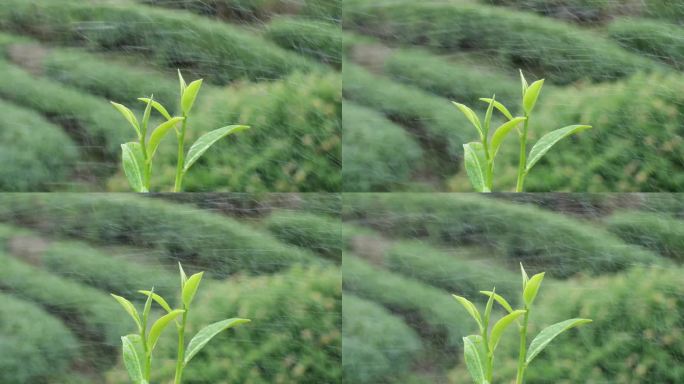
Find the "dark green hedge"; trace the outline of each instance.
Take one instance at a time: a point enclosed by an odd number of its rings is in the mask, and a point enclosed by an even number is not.
[[[332,71],[326,74],[294,75],[278,82],[240,85],[199,96],[206,101],[197,106],[196,119],[189,126],[186,142],[192,143],[201,133],[230,124],[248,124],[252,129],[217,142],[193,167],[184,180],[185,191],[302,192],[340,191],[341,181],[341,77]],[[173,185],[175,173],[176,155],[175,143],[170,139],[159,153],[159,160],[167,165],[155,174],[160,185]]]
[[[85,44],[103,49],[140,52],[142,48],[156,65],[189,69],[196,75],[216,84],[225,84],[238,78],[269,79],[282,77],[294,71],[310,71],[319,68],[317,64],[285,50],[247,31],[220,21],[214,21],[193,14],[128,3],[119,4],[98,2],[94,3],[68,0],[59,2],[31,0],[6,0],[0,12],[0,28],[29,34],[44,40],[73,44]]]
[[[635,19],[621,19],[615,21],[610,24],[607,30],[608,34],[621,45],[627,49],[633,51],[638,54],[662,61],[680,70],[684,69],[684,28],[673,24],[656,21]]]
[[[421,148],[403,128],[386,119],[382,114],[351,102],[344,102],[343,113],[343,144],[344,152],[342,174],[344,191],[390,191],[409,183],[413,173],[421,162],[422,154]]]
[[[364,224],[378,229],[390,236],[397,237],[426,238],[433,242],[451,246],[476,245],[493,247],[497,253],[508,258],[513,265],[521,261],[532,270],[539,269],[547,271],[549,276],[564,278],[582,272],[595,274],[619,271],[635,264],[669,263],[648,250],[623,243],[620,239],[595,225],[567,217],[561,214],[545,211],[533,206],[509,203],[475,195],[461,194],[454,195],[432,194],[351,194],[345,198],[344,218],[348,220],[359,220]]]
[[[382,305],[393,312],[403,316],[412,327],[432,346],[443,353],[455,353],[462,344],[462,337],[473,331],[473,323],[448,291],[443,291],[402,275],[378,268],[351,254],[345,252],[343,267],[343,282],[345,290],[358,296]]]
[[[41,194],[35,195],[8,194],[0,196],[0,220],[13,222],[34,227],[49,235],[63,235],[103,244],[121,244],[167,251],[167,256],[193,264],[215,277],[219,277],[240,271],[271,272],[286,268],[296,263],[310,263],[323,262],[310,253],[281,243],[271,236],[226,216],[200,210],[191,206],[175,204],[159,200],[124,194]]]
[[[342,375],[341,358],[342,296],[340,271],[336,268],[294,268],[288,271],[274,275],[249,278],[241,277],[202,287],[190,313],[187,334],[192,335],[205,325],[225,318],[238,317],[253,319],[251,323],[242,325],[217,336],[197,355],[185,370],[184,376],[189,384],[226,382],[259,384],[286,383],[339,383]],[[158,359],[159,376],[153,382],[161,382],[161,377],[169,377],[173,375],[175,361],[170,359]],[[167,349],[162,349],[161,353],[169,357],[175,357],[175,346],[169,343]]]
[[[431,153],[435,160],[437,168],[435,172],[442,174],[455,172],[458,168],[455,162],[462,154],[462,144],[475,138],[477,134],[475,130],[460,112],[446,99],[440,98],[418,88],[395,82],[385,77],[374,75],[361,67],[346,61],[343,65],[343,93],[345,98],[356,103],[383,113],[391,120],[405,126],[415,137],[423,142],[424,150]]]
[[[411,361],[421,355],[421,342],[415,332],[402,321],[377,304],[350,294],[343,294],[343,326],[342,363],[344,374],[343,383],[352,384],[368,384],[381,382],[389,378],[399,376],[409,370]]]
[[[541,292],[537,306],[540,310],[530,320],[537,325],[532,332],[536,335],[540,328],[568,318],[581,317],[594,319],[592,323],[555,339],[544,352],[538,356],[527,371],[526,382],[530,384],[555,383],[678,383],[684,380],[684,367],[681,363],[684,340],[682,329],[684,325],[684,286],[681,281],[684,272],[681,268],[653,269],[637,268],[613,277],[602,277],[597,280],[583,279],[570,286],[547,287],[545,292]],[[507,343],[510,358],[501,358],[498,365],[507,377],[515,377],[517,358],[514,343]]]
[[[681,262],[684,261],[684,221],[676,219],[661,213],[633,212],[618,212],[606,220],[607,229],[629,243],[640,245],[646,248],[651,249],[665,256]]]
[[[66,133],[58,126],[51,123],[35,112],[21,107],[12,103],[0,100],[0,156],[0,191],[41,191],[56,189],[70,177],[79,158],[78,149]]]
[[[342,7],[341,0],[186,0],[182,1],[174,0],[139,0],[143,2],[155,5],[188,9],[199,13],[233,19],[251,21],[261,21],[269,18],[276,14],[284,13],[293,14],[335,22],[340,22]]]
[[[395,49],[385,59],[383,69],[385,73],[397,81],[417,86],[427,91],[464,104],[471,105],[474,109],[485,110],[487,105],[478,99],[484,97],[490,97],[495,94],[497,100],[501,101],[513,111],[520,104],[521,92],[519,80],[490,68],[472,63],[450,60],[423,50],[415,49]]]
[[[120,152],[120,145],[136,135],[134,129],[128,125],[118,112],[104,99],[87,95],[73,88],[65,86],[52,80],[33,76],[24,70],[0,60],[0,70],[4,75],[4,79],[0,84],[0,97],[10,100],[20,105],[34,110],[49,118],[54,123],[61,125],[80,146],[88,147],[88,151],[100,156],[105,156],[111,159],[117,157]]]
[[[680,90],[684,88],[684,77],[677,74],[637,75],[623,82],[561,90],[546,94],[538,107],[539,112],[530,124],[532,142],[551,129],[579,122],[595,125],[595,129],[589,130],[560,143],[536,165],[525,183],[527,191],[646,192],[681,191],[684,186],[684,139],[682,132],[684,125],[684,97]],[[503,153],[511,164],[516,164],[517,155],[508,148]],[[501,173],[514,177],[515,169],[501,169]]]
[[[0,349],[0,381],[4,383],[26,384],[44,382],[51,380],[68,370],[69,366],[79,354],[79,346],[72,333],[58,320],[38,306],[14,296],[0,292]]]
[[[97,348],[98,353],[112,354],[120,345],[120,337],[133,330],[135,325],[128,315],[107,293],[55,275],[8,256],[4,252],[0,252],[0,263],[3,267],[0,271],[0,287],[13,293],[17,296],[37,303],[54,315],[61,318],[66,322],[93,347]]]
[[[269,231],[273,233],[278,239],[286,243],[292,244],[301,248],[309,249],[325,257],[340,263],[342,260],[342,246],[343,240],[341,230],[341,218],[327,217],[304,212],[280,210],[274,212],[265,219],[264,222]]]
[[[547,77],[549,81],[558,84],[566,84],[584,78],[596,81],[612,80],[643,70],[658,68],[657,64],[626,51],[597,33],[581,29],[536,15],[483,5],[424,2],[394,2],[379,4],[365,0],[346,1],[344,24],[350,28],[379,37],[390,42],[421,45],[448,52],[460,51],[464,49],[482,51],[492,54],[509,63],[512,68],[521,67]]]
[[[342,32],[339,24],[325,22],[305,19],[285,17],[280,17],[270,22],[266,27],[266,37],[273,41],[280,46],[306,56],[310,56],[321,62],[340,68],[341,64],[342,44]]]

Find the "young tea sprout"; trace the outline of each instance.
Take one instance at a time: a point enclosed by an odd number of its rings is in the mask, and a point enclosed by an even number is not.
[[[185,341],[185,332],[188,314],[193,300],[203,276],[203,272],[187,277],[179,262],[181,286],[179,304],[177,309],[173,309],[163,297],[154,292],[154,288],[148,291],[142,290],[137,292],[147,296],[143,311],[141,316],[133,304],[123,297],[111,294],[133,319],[137,328],[137,333],[126,335],[121,338],[123,347],[123,361],[132,384],[149,384],[152,370],[152,354],[162,332],[171,322],[175,322],[178,338],[178,346],[174,384],[181,384],[182,380],[183,370],[188,363],[213,337],[225,330],[234,326],[250,322],[248,319],[234,318],[223,320],[209,325],[200,330],[190,341],[186,346]],[[148,327],[152,301],[156,302],[166,313]]]
[[[492,384],[494,369],[494,353],[504,331],[513,323],[517,323],[519,331],[519,354],[516,379],[516,384],[523,384],[526,370],[535,357],[545,349],[551,341],[564,332],[572,328],[592,322],[588,319],[574,318],[554,324],[542,330],[532,341],[528,347],[527,340],[529,320],[533,304],[544,277],[544,273],[540,273],[529,278],[521,263],[522,283],[522,291],[521,300],[523,308],[514,310],[507,300],[494,291],[480,291],[489,298],[485,308],[484,316],[482,316],[474,304],[464,297],[452,295],[462,305],[477,324],[480,333],[464,337],[464,360],[468,370],[475,384]],[[490,331],[490,319],[494,300],[508,313],[495,323]]]
[[[495,100],[495,95],[490,98],[480,98],[481,101],[488,103],[488,107],[485,115],[484,122],[481,122],[476,113],[465,105],[452,102],[466,117],[477,130],[481,141],[464,144],[464,164],[470,181],[476,191],[481,192],[491,192],[493,188],[493,179],[494,161],[503,140],[513,128],[517,128],[520,148],[516,192],[523,192],[525,179],[535,164],[557,143],[567,137],[592,127],[588,125],[571,125],[549,132],[540,138],[528,154],[527,149],[528,130],[531,114],[536,104],[544,83],[544,78],[529,85],[520,70],[522,89],[522,106],[523,116],[514,117],[503,104]],[[494,107],[508,120],[496,129],[490,138],[490,127],[492,114]]]
[[[213,130],[200,136],[185,154],[185,138],[191,111],[201,87],[203,79],[196,80],[187,85],[179,69],[180,101],[181,116],[172,116],[162,104],[154,100],[153,96],[137,99],[147,104],[140,123],[132,111],[124,105],[113,102],[111,103],[135,129],[138,141],[122,144],[122,164],[124,172],[133,191],[138,192],[149,192],[151,183],[152,161],[162,139],[173,127],[176,133],[178,148],[174,192],[182,191],[183,178],[190,168],[214,143],[231,134],[246,130],[250,126],[240,125],[231,125]],[[152,107],[167,120],[155,128],[148,137],[148,124]]]

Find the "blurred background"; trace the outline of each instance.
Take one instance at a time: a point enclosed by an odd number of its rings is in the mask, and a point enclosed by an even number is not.
[[[129,191],[120,167],[120,144],[134,139],[135,131],[107,101],[112,100],[127,105],[140,117],[145,105],[136,99],[152,94],[174,114],[179,99],[177,69],[181,70],[188,82],[202,77],[205,81],[189,122],[187,145],[209,130],[236,123],[252,125],[252,130],[220,141],[189,172],[185,183],[186,191],[291,192],[339,191],[341,184],[341,66],[340,0],[1,0],[0,5],[0,70],[4,79],[0,85],[0,164],[0,191]],[[168,135],[158,153],[153,172],[153,191],[171,190],[176,160],[175,135]],[[153,126],[160,122],[156,115]]]
[[[483,311],[486,297],[477,292],[494,288],[516,306],[521,302],[520,261],[530,273],[547,272],[530,318],[533,336],[546,326],[574,317],[592,318],[593,323],[558,337],[528,368],[527,384],[568,383],[681,383],[684,379],[684,267],[684,195],[660,194],[536,194],[483,196],[471,194],[345,194],[343,210],[343,362],[345,383],[435,383],[472,384],[462,360],[462,337],[477,332],[475,323],[451,294],[467,296]],[[518,345],[517,331],[508,329],[497,351],[494,382],[514,383],[516,373]],[[496,318],[503,315],[497,308]]]
[[[0,194],[0,382],[22,384],[130,383],[121,363],[120,336],[133,332],[134,322],[108,293],[115,293],[131,300],[141,310],[145,297],[136,291],[152,287],[176,306],[179,280],[177,261],[182,262],[187,274],[206,271],[189,317],[188,333],[192,335],[205,325],[230,317],[250,318],[253,322],[218,335],[187,367],[183,382],[199,384],[236,383],[268,384],[277,383],[339,383],[341,379],[341,254],[339,230],[340,197],[335,195],[184,195],[141,197],[124,194]],[[163,332],[153,363],[153,383],[171,383],[174,373],[176,338],[174,330]],[[162,311],[155,305],[152,318],[160,316]]]
[[[345,0],[343,21],[344,59],[344,180],[344,191],[472,191],[462,166],[462,144],[478,139],[475,129],[449,101],[470,105],[483,117],[487,105],[477,99],[494,95],[515,113],[520,112],[520,68],[530,81],[545,77],[546,82],[531,121],[530,147],[544,133],[572,124],[590,124],[596,127],[557,144],[535,167],[525,182],[528,191],[616,192],[621,191],[681,191],[684,186],[684,78],[681,73],[684,63],[684,2],[673,0],[549,0]],[[518,155],[517,135],[512,134],[505,141],[495,169],[495,190],[514,190]]]

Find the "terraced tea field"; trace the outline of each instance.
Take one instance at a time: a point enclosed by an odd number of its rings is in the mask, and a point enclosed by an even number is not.
[[[434,0],[428,1],[388,0],[348,0],[344,2],[344,146],[346,155],[343,170],[345,191],[472,191],[462,166],[462,144],[477,139],[477,132],[449,101],[456,101],[475,107],[482,117],[487,106],[477,99],[494,95],[516,113],[520,110],[520,84],[518,69],[522,69],[530,80],[547,79],[534,119],[530,119],[531,143],[553,129],[576,123],[592,124],[595,128],[562,143],[536,165],[526,184],[528,191],[616,192],[621,191],[680,191],[684,185],[684,114],[681,90],[684,86],[681,64],[684,59],[684,6],[677,1],[612,1],[566,0],[548,2],[533,0]],[[517,164],[517,138],[512,134],[506,141],[495,172],[496,190],[514,190]]]
[[[531,272],[547,272],[532,321],[535,335],[541,328],[570,317],[590,317],[595,322],[555,341],[528,370],[527,383],[630,382],[678,382],[684,378],[684,371],[680,369],[684,299],[682,257],[684,253],[684,202],[676,195],[575,195],[549,194],[492,197],[464,194],[345,194],[343,210],[343,363],[346,383],[472,383],[462,360],[462,337],[475,332],[472,319],[450,295],[454,293],[468,297],[484,309],[485,297],[477,292],[494,288],[515,306],[519,303],[520,278],[519,261]],[[501,342],[502,355],[496,359],[496,383],[515,376],[518,349],[514,330]]]
[[[4,194],[0,196],[0,343],[0,383],[129,383],[120,361],[120,336],[131,332],[134,324],[109,295],[110,291],[131,298],[140,307],[144,297],[135,291],[151,288],[175,302],[178,281],[177,261],[182,262],[188,272],[207,271],[194,311],[189,318],[193,335],[199,326],[228,317],[253,317],[248,329],[228,331],[194,359],[185,374],[189,382],[235,382],[270,383],[281,379],[287,382],[341,382],[341,290],[339,230],[302,224],[312,218],[339,217],[339,197],[293,195],[258,198],[248,195],[233,197],[185,195],[185,202],[111,194]],[[161,356],[155,360],[156,383],[174,373],[173,331],[161,337]]]
[[[188,132],[190,144],[200,133],[229,124],[249,124],[253,129],[241,136],[228,138],[211,149],[185,181],[187,191],[337,191],[340,187],[341,148],[340,1],[332,0],[273,1],[254,3],[232,0],[214,1],[211,6],[199,1],[68,0],[48,1],[6,0],[0,10],[0,69],[5,80],[0,87],[0,110],[5,115],[0,133],[0,156],[4,165],[0,173],[0,191],[70,190],[75,191],[128,191],[120,166],[120,144],[133,139],[135,133],[107,101],[112,100],[125,104],[141,115],[145,105],[135,98],[152,95],[173,110],[178,103],[177,68],[189,79],[206,79]],[[161,166],[155,166],[154,190],[169,190],[174,181],[175,142],[165,138],[160,150]]]

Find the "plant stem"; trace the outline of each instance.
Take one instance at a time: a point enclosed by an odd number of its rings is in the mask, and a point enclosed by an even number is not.
[[[149,382],[151,373],[151,352],[148,348],[146,336],[146,329],[142,329],[141,333],[141,337],[145,356],[145,365],[143,369],[143,376],[145,380]]]
[[[187,119],[187,115],[183,114],[184,119],[182,123],[181,130],[179,134],[177,134],[178,148],[178,152],[177,159],[178,159],[175,179],[174,192],[180,192],[182,188],[183,171],[184,161],[184,141],[186,129]]]
[[[488,192],[491,192],[493,187],[493,162],[490,156],[489,150],[488,139],[486,135],[483,138],[483,146],[485,154],[486,163],[485,178],[485,185]]]
[[[184,366],[184,348],[185,350],[184,341],[184,336],[186,324],[187,317],[187,313],[188,309],[184,307],[185,311],[182,315],[182,321],[180,326],[178,329],[178,351],[176,368],[175,375],[174,384],[181,384],[182,377]]]
[[[525,170],[526,166],[526,145],[528,132],[529,116],[526,112],[525,115],[526,120],[524,122],[523,131],[520,137],[520,152],[518,172],[516,190],[516,192],[523,192],[524,186],[524,181],[526,174]]]
[[[516,384],[523,384],[524,380],[524,374],[527,366],[526,363],[526,347],[527,333],[529,314],[529,308],[525,307],[526,311],[524,315],[523,324],[520,328],[520,345],[519,358],[517,372]]]

